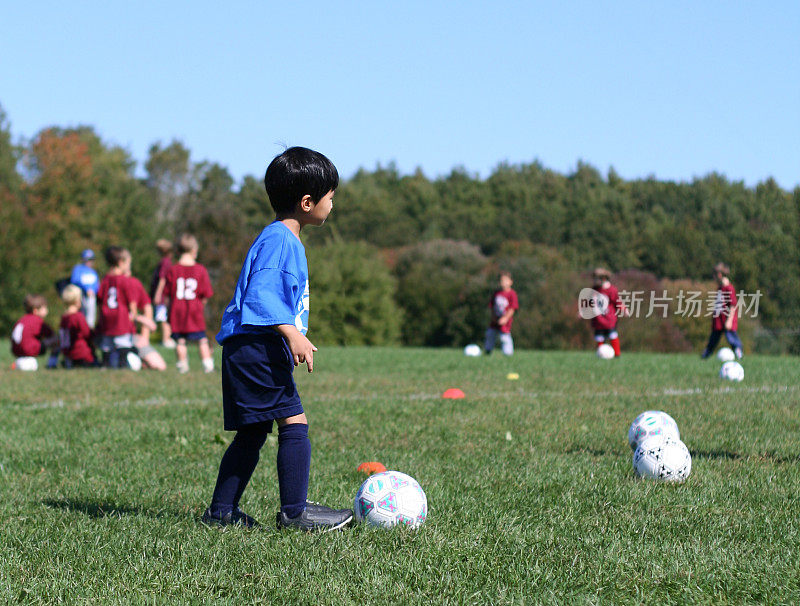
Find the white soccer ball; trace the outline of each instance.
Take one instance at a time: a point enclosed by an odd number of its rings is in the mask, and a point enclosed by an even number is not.
[[[481,348],[476,344],[470,344],[464,347],[464,355],[471,357],[479,357],[482,353]]]
[[[15,360],[15,369],[22,371],[34,371],[38,370],[38,360],[34,357],[20,357]]]
[[[633,465],[636,476],[670,482],[681,482],[687,479],[691,471],[691,456],[687,447],[682,441],[666,436],[652,436],[640,442],[633,455]]]
[[[631,449],[635,450],[640,442],[652,436],[660,436],[669,437],[678,440],[680,439],[680,434],[677,423],[670,415],[662,411],[649,410],[642,413],[635,418],[630,427],[628,433],[628,439]]]
[[[606,360],[615,358],[615,354],[614,350],[612,346],[604,343],[597,347],[596,354],[599,358]]]
[[[728,361],[723,364],[720,370],[719,376],[723,379],[737,382],[741,382],[744,377],[744,370],[741,364],[735,361]]]
[[[722,362],[726,362],[735,360],[736,356],[733,350],[728,347],[722,347],[717,353],[717,359]]]
[[[427,514],[427,501],[425,493],[413,477],[397,471],[387,471],[372,475],[363,482],[355,497],[354,508],[356,519],[377,526],[390,527],[400,524],[414,529],[426,521]]]
[[[126,358],[127,364],[130,369],[136,372],[140,371],[142,367],[142,361],[140,357],[136,353],[132,352],[128,352]]]

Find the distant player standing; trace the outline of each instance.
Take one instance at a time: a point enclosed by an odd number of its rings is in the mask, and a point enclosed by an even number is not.
[[[742,343],[737,331],[738,327],[737,298],[736,291],[729,278],[730,270],[726,264],[718,263],[713,269],[714,277],[718,285],[712,318],[712,328],[707,345],[701,357],[704,359],[709,357],[714,351],[724,331],[726,339],[733,349],[737,358],[741,359],[743,355]]]
[[[177,368],[181,374],[189,371],[187,341],[197,342],[203,366],[205,372],[212,372],[215,368],[208,339],[206,334],[205,307],[207,299],[214,295],[206,267],[196,262],[199,246],[196,238],[190,234],[183,234],[178,241],[178,251],[180,256],[176,264],[172,265],[167,273],[164,295],[170,299],[169,321],[172,333],[172,338],[176,340]]]
[[[507,356],[514,355],[514,346],[511,331],[513,317],[519,306],[517,293],[512,289],[513,281],[510,272],[501,272],[499,280],[500,288],[493,293],[489,306],[491,311],[491,320],[485,336],[485,350],[487,354],[491,353],[495,346],[498,335],[500,340],[502,352]]]
[[[75,285],[82,289],[82,299],[81,303],[82,311],[90,327],[94,328],[96,321],[96,314],[97,296],[99,285],[99,276],[94,268],[95,258],[94,252],[90,249],[84,249],[81,254],[82,263],[76,265],[73,269],[70,278],[70,283]]]
[[[598,293],[597,298],[603,303],[600,307],[600,314],[592,318],[591,323],[594,330],[594,336],[597,348],[608,341],[614,350],[615,357],[620,357],[621,349],[617,325],[619,317],[630,315],[628,310],[619,297],[618,289],[611,284],[611,272],[604,268],[596,268],[593,272],[593,289]]]

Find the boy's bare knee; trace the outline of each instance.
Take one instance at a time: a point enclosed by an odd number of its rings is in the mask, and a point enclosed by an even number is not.
[[[293,424],[308,424],[307,419],[305,413],[301,413],[301,414],[279,419],[276,419],[276,422],[279,427],[286,425]]]

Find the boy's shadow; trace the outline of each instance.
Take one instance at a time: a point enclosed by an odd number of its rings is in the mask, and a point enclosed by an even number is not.
[[[133,506],[128,506],[106,501],[98,501],[75,499],[48,499],[41,502],[49,508],[81,513],[91,518],[99,519],[107,517],[115,517],[143,515],[153,518],[165,518],[184,517],[177,511],[156,510]]]

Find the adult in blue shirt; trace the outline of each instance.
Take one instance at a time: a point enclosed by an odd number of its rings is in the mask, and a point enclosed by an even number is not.
[[[94,268],[95,260],[95,253],[90,249],[84,249],[81,254],[81,258],[82,262],[78,264],[73,268],[70,279],[70,283],[76,285],[82,289],[82,310],[90,327],[94,328],[96,321],[96,298],[99,286],[99,278],[97,273]]]

